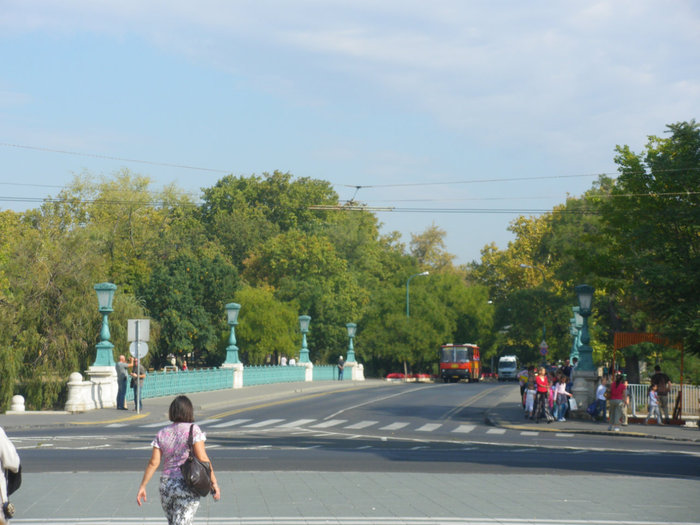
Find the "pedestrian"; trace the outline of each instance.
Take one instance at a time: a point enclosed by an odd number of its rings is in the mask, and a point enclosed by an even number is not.
[[[629,387],[629,383],[627,379],[627,374],[623,373],[622,377],[625,387],[625,391],[623,408],[622,413],[622,426],[628,426],[628,407],[630,407],[634,410],[633,396],[631,394],[631,390]]]
[[[282,355],[280,359],[280,366],[287,366],[287,357],[284,355]]]
[[[528,376],[526,384],[525,403],[525,413],[527,418],[533,419],[534,407],[536,394],[535,371],[535,367],[531,365],[528,369]]]
[[[182,365],[182,371],[188,371],[188,367],[187,362],[186,360],[183,360]]]
[[[542,417],[545,417],[549,424],[553,419],[549,409],[549,395],[550,383],[544,367],[540,367],[538,370],[538,374],[535,379],[536,387],[535,414],[535,419],[538,424]]]
[[[671,382],[669,376],[662,372],[660,366],[656,365],[654,374],[651,378],[651,384],[657,385],[657,393],[659,400],[659,408],[666,422],[669,423],[670,419],[668,411],[668,399],[671,387]]]
[[[555,393],[556,409],[553,417],[558,420],[556,421],[562,422],[566,421],[565,417],[568,407],[568,399],[572,394],[566,391],[566,376],[562,374],[557,382],[555,386]]]
[[[649,386],[648,395],[648,414],[645,420],[645,424],[648,424],[650,417],[656,417],[657,421],[657,424],[662,425],[661,415],[659,407],[659,400],[657,392],[658,387],[655,383]]]
[[[128,364],[124,355],[119,355],[117,363],[116,362],[115,367],[117,378],[117,393],[116,408],[120,410],[128,410],[126,403],[127,384],[129,376],[129,368],[133,366],[133,356]]]
[[[198,425],[194,424],[194,408],[188,396],[180,395],[173,400],[169,408],[169,418],[172,423],[159,431],[152,443],[152,455],[146,467],[137,495],[137,503],[140,507],[147,499],[146,486],[159,466],[162,458],[163,464],[159,488],[161,503],[169,525],[192,525],[201,498],[187,486],[181,472],[180,468],[190,455],[188,441],[191,429],[193,437],[193,449],[195,457],[201,461],[211,463],[205,448],[206,437]],[[214,499],[219,501],[221,493],[212,467],[211,472],[211,486]]]
[[[134,368],[131,373],[131,388],[133,389],[134,395],[135,410],[140,412],[143,408],[142,400],[143,398],[143,391],[144,381],[146,377],[146,370],[141,364],[139,359],[134,359]]]
[[[607,413],[606,406],[607,402],[606,393],[608,389],[607,386],[607,377],[602,376],[599,384],[596,390],[595,401],[596,404],[594,412],[592,415],[595,420],[601,415],[604,422],[607,418]]]
[[[529,375],[527,367],[523,367],[518,373],[518,377],[520,389],[520,397],[522,401],[523,409],[526,404],[526,400],[525,393]]]
[[[340,355],[338,361],[337,365],[338,371],[338,380],[343,380],[344,362],[342,355]]]
[[[610,411],[610,418],[608,430],[620,431],[620,426],[622,423],[622,410],[624,409],[624,405],[626,393],[626,387],[621,372],[617,372],[614,382],[611,383],[609,391]]]
[[[0,427],[0,502],[2,505],[2,512],[0,512],[0,524],[4,524],[11,518],[14,513],[14,508],[9,500],[6,471],[17,473],[20,468],[20,459],[15,447],[6,434],[3,428]]]

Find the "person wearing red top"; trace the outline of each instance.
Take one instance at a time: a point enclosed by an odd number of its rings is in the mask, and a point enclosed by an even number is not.
[[[618,372],[615,377],[615,381],[610,384],[610,395],[609,399],[610,403],[610,420],[608,430],[620,431],[620,425],[622,424],[623,414],[626,396],[626,385],[620,372]]]
[[[549,403],[548,399],[549,393],[550,383],[544,367],[540,367],[538,370],[538,374],[535,379],[536,388],[535,417],[536,422],[539,423],[540,419],[544,416],[549,423],[553,418],[549,411]]]

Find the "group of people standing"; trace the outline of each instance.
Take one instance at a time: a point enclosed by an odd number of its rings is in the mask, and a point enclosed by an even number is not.
[[[521,389],[522,401],[525,412],[525,417],[534,420],[538,423],[544,418],[548,423],[555,421],[565,421],[570,409],[571,389],[577,359],[572,365],[567,358],[564,365],[548,372],[544,366],[537,367],[531,366],[520,372],[519,376]]]
[[[567,359],[565,364],[556,369],[547,370],[544,366],[539,367],[531,366],[519,374],[523,407],[525,411],[525,417],[539,422],[543,419],[550,423],[554,421],[565,421],[571,406],[573,378],[576,368],[576,362],[571,365]],[[588,408],[588,413],[595,419],[609,422],[608,431],[620,431],[620,427],[627,424],[627,407],[630,403],[630,394],[626,375],[619,371],[614,374],[613,380],[609,382],[607,377],[602,377],[597,387],[594,400]],[[669,421],[668,400],[671,384],[669,376],[662,372],[660,366],[656,365],[654,374],[651,378],[648,393],[648,414],[645,423],[654,417],[658,424],[662,424],[662,413],[667,422]],[[609,421],[607,416],[609,406]]]
[[[117,383],[118,387],[116,404],[118,410],[128,410],[126,403],[127,384],[129,383],[129,378],[131,378],[130,385],[134,392],[135,410],[142,410],[143,406],[142,401],[142,392],[146,375],[146,371],[142,364],[138,360],[131,357],[128,363],[124,355],[120,355],[115,366],[117,377]]]

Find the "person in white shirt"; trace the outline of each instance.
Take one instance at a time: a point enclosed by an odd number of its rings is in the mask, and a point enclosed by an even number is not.
[[[592,415],[595,420],[601,414],[603,421],[607,420],[607,415],[606,404],[607,400],[605,396],[607,389],[607,381],[605,377],[602,377],[598,386],[596,390],[596,406],[595,411]]]
[[[0,467],[2,471],[0,474],[0,495],[2,506],[0,512],[0,524],[6,523],[4,510],[6,505],[9,501],[7,491],[7,480],[5,475],[5,470],[17,473],[20,466],[20,459],[15,447],[7,436],[4,430],[0,426]]]

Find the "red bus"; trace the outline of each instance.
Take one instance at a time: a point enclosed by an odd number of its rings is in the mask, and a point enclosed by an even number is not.
[[[474,344],[449,344],[441,346],[440,355],[440,377],[445,382],[465,380],[469,382],[475,382],[479,381],[480,375],[480,358],[479,347]]]

